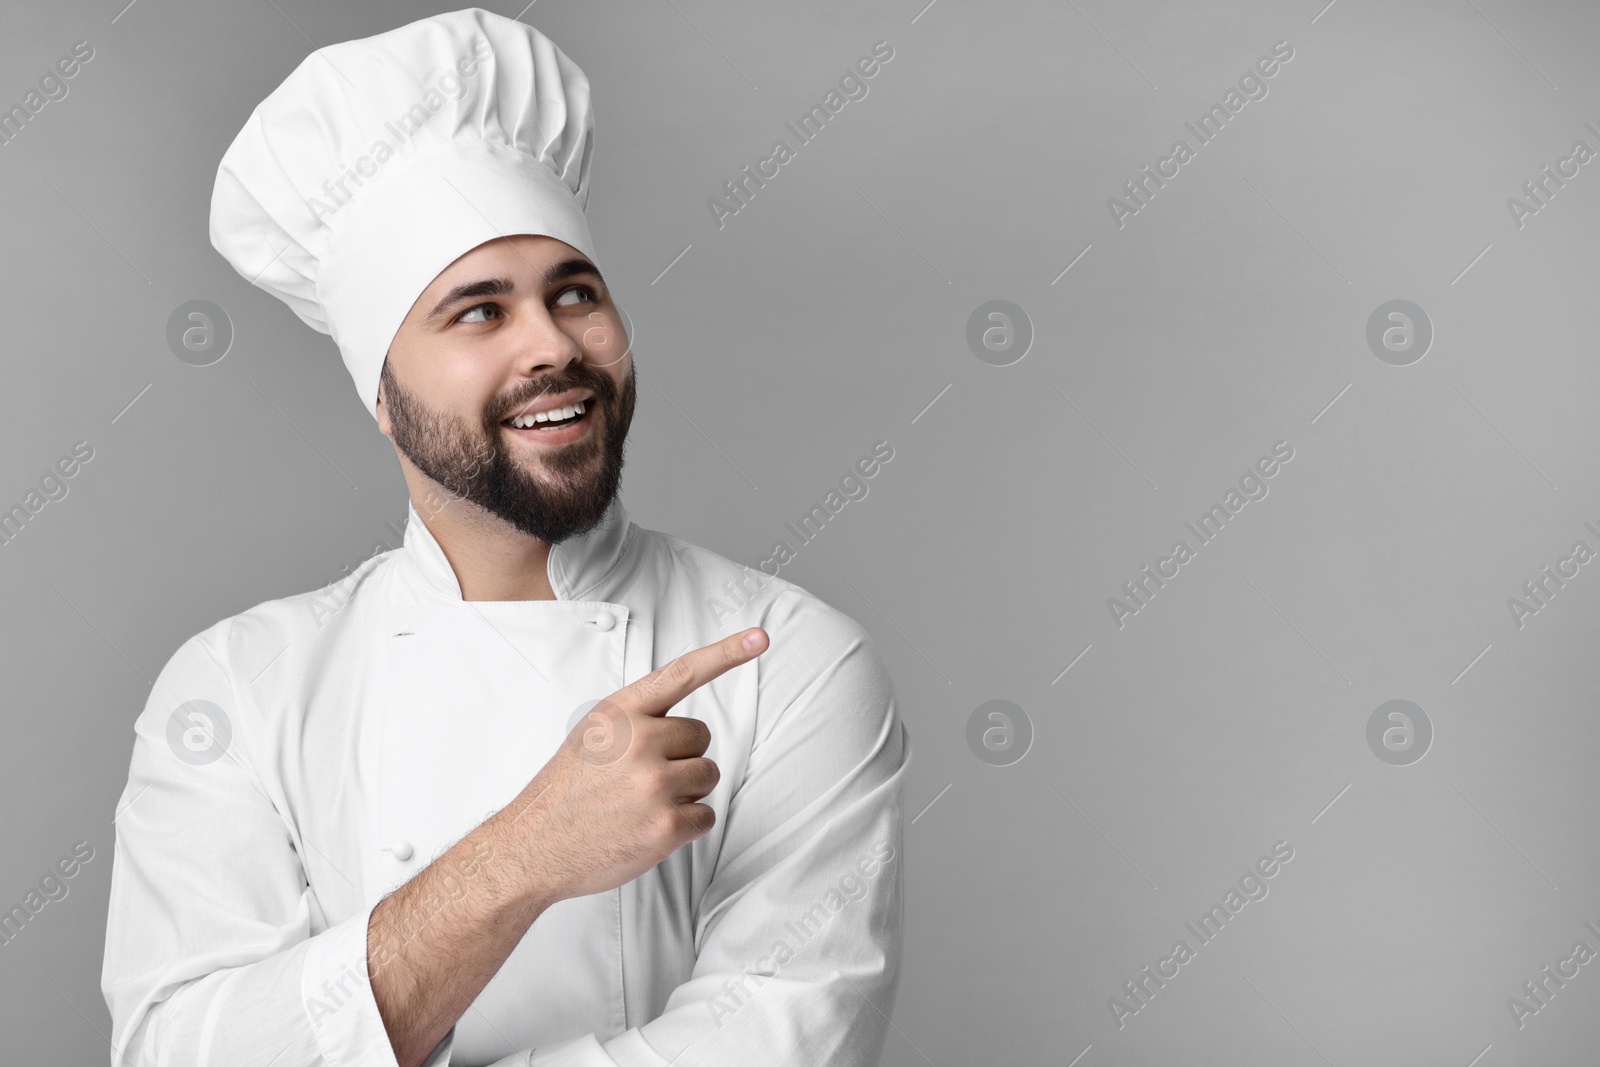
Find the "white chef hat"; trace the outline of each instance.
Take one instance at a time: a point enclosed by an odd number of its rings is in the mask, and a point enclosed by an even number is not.
[[[550,39],[524,23],[476,7],[428,17],[377,35],[323,47],[310,54],[255,110],[221,159],[209,216],[211,242],[240,274],[287,304],[307,325],[332,336],[367,408],[374,416],[380,373],[391,340],[420,293],[457,257],[492,238],[523,233],[553,236],[595,259],[585,212],[593,147],[593,115],[587,77]]]

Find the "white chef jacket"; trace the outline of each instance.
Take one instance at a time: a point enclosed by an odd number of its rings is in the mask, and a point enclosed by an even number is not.
[[[376,555],[324,591],[267,602],[213,625],[184,643],[163,669],[136,724],[128,784],[119,802],[102,988],[113,1018],[111,1064],[235,1067],[397,1067],[368,979],[367,926],[372,907],[519,792],[554,753],[581,710],[684,652],[755,624],[769,631],[769,650],[695,691],[669,713],[705,720],[722,779],[704,802],[717,812],[715,829],[617,890],[559,901],[542,914],[428,1062],[435,1067],[691,1067],[697,1065],[875,1065],[898,987],[903,908],[901,791],[911,747],[882,657],[861,625],[794,584],[774,577],[731,617],[731,581],[753,588],[757,574],[707,550],[630,522],[619,497],[596,529],[552,547],[547,570],[556,600],[464,601],[447,557],[411,508],[402,548]],[[210,719],[194,744],[197,707]]]

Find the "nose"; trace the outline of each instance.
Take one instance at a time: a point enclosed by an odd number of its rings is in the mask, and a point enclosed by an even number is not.
[[[583,349],[579,342],[558,324],[541,306],[538,311],[526,318],[524,328],[515,339],[515,356],[518,372],[525,377],[534,377],[543,373],[558,374],[570,364],[583,359]]]

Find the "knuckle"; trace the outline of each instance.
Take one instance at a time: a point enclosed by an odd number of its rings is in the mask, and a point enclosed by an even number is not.
[[[654,837],[658,839],[671,839],[678,833],[679,814],[676,808],[668,807],[657,812],[650,821],[651,829]]]
[[[650,771],[646,776],[646,784],[652,796],[659,797],[670,797],[673,784],[673,778],[669,770],[665,768]]]
[[[648,767],[637,767],[631,776],[630,789],[636,803],[649,808],[659,801],[659,791],[658,772]]]

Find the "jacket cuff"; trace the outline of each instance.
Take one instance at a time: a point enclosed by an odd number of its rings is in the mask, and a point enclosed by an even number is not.
[[[301,975],[302,1003],[310,1029],[327,1067],[399,1067],[375,1000],[369,976],[368,925],[375,903],[308,940]],[[427,1067],[448,1067],[453,1029],[427,1061]]]

